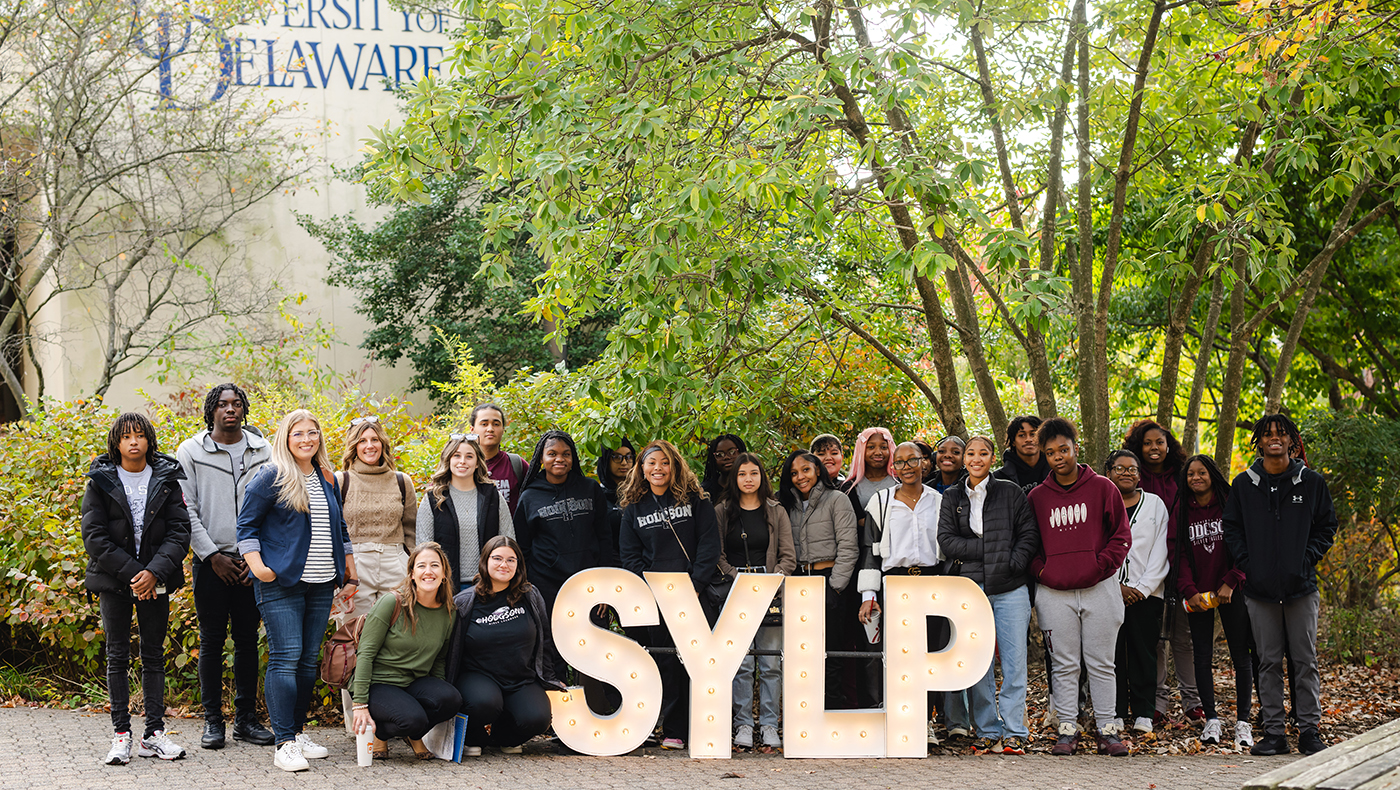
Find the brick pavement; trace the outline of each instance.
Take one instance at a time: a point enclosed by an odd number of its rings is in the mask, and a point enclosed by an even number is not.
[[[877,790],[896,787],[989,790],[1236,790],[1249,778],[1285,764],[1291,757],[1208,756],[1052,757],[1046,755],[935,757],[919,760],[788,760],[775,755],[737,755],[733,760],[691,760],[683,754],[650,750],[616,759],[555,755],[548,744],[536,740],[519,757],[488,752],[461,765],[437,761],[419,763],[401,742],[391,746],[391,758],[363,770],[355,764],[353,740],[340,728],[313,731],[312,736],[332,750],[329,759],[311,761],[311,771],[289,775],[272,766],[270,747],[254,747],[229,739],[228,747],[215,753],[197,748],[202,721],[180,718],[167,722],[171,737],[190,751],[188,758],[173,762],[135,758],[127,767],[99,765],[110,744],[110,720],[108,715],[16,707],[0,713],[0,789],[203,790],[217,788],[405,788],[566,788],[572,790],[643,788],[650,790],[745,790],[752,787],[779,790]]]

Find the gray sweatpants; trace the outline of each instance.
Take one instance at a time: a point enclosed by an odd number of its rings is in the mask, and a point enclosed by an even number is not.
[[[1316,653],[1317,622],[1320,603],[1319,592],[1281,603],[1245,597],[1251,627],[1259,660],[1258,690],[1265,734],[1272,736],[1285,736],[1285,718],[1283,661],[1285,650],[1285,631],[1291,669],[1295,677],[1294,702],[1300,730],[1319,729],[1321,716],[1320,681]]]
[[[1178,689],[1180,693],[1183,713],[1201,705],[1200,697],[1196,685],[1193,648],[1186,614],[1178,601],[1174,613],[1163,616],[1173,616],[1173,623],[1170,635],[1171,657]],[[1157,687],[1155,710],[1164,714],[1169,710],[1171,702],[1170,689],[1167,683],[1167,640],[1159,640],[1157,646]]]
[[[1076,722],[1081,662],[1087,670],[1096,723],[1101,732],[1116,721],[1116,698],[1115,648],[1125,609],[1119,584],[1116,574],[1092,587],[1067,591],[1041,586],[1036,591],[1036,610],[1046,649],[1051,658],[1053,682],[1052,704],[1060,722]]]

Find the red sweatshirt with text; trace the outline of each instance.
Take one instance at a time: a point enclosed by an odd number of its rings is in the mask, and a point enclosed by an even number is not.
[[[1029,499],[1035,513],[1041,537],[1041,550],[1030,564],[1030,571],[1038,583],[1060,590],[1082,589],[1091,587],[1117,573],[1131,546],[1131,528],[1120,493],[1114,484],[1084,464],[1078,464],[1079,475],[1075,483],[1067,489],[1057,482],[1053,473],[1031,491]]]

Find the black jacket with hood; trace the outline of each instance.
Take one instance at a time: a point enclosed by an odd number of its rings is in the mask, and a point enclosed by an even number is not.
[[[184,560],[189,549],[191,534],[190,522],[179,481],[186,477],[176,458],[160,453],[155,454],[143,521],[142,544],[138,553],[130,508],[114,462],[104,453],[92,462],[81,507],[81,533],[89,557],[84,586],[92,592],[129,593],[132,579],[143,570],[150,570],[167,592],[173,592],[184,583]]]
[[[722,553],[715,510],[709,498],[693,491],[685,504],[678,504],[669,491],[659,497],[649,491],[639,501],[624,507],[620,532],[619,559],[622,567],[638,575],[648,571],[689,573],[697,593],[718,576],[718,562]]]
[[[1003,466],[993,472],[992,477],[1017,484],[1026,495],[1037,485],[1044,481],[1050,473],[1050,467],[1042,452],[1035,467],[1026,465],[1012,447],[1003,451]]]
[[[1245,575],[1242,592],[1253,598],[1281,602],[1317,592],[1316,567],[1332,544],[1338,525],[1331,495],[1322,476],[1295,458],[1281,475],[1273,476],[1264,471],[1262,459],[1258,459],[1233,480],[1222,518],[1224,540],[1238,567]]]
[[[982,535],[978,536],[970,527],[970,499],[965,480],[944,490],[938,525],[938,544],[950,561],[962,561],[958,574],[981,584],[988,595],[1010,592],[1030,582],[1027,569],[1040,547],[1040,535],[1034,512],[1026,496],[1015,483],[989,477],[982,509]]]
[[[542,471],[537,476],[532,466],[529,480],[522,489],[514,515],[516,538],[522,549],[531,582],[538,587],[551,605],[561,586],[574,574],[585,569],[616,564],[607,498],[601,486],[574,468],[561,485],[550,483]]]

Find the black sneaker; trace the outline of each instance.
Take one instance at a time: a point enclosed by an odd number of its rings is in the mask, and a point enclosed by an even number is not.
[[[1266,735],[1257,741],[1255,745],[1251,748],[1250,753],[1255,756],[1268,756],[1288,754],[1291,750],[1285,737],[1278,735]]]
[[[234,739],[259,746],[272,746],[275,740],[273,733],[265,727],[255,718],[238,719],[234,724],[233,735]]]
[[[206,721],[200,744],[202,748],[206,749],[215,750],[222,749],[226,745],[225,724],[221,721]]]
[[[1298,740],[1298,751],[1305,755],[1312,755],[1324,750],[1328,747],[1321,738],[1317,730],[1312,728],[1309,728],[1302,731]]]

